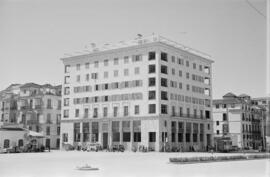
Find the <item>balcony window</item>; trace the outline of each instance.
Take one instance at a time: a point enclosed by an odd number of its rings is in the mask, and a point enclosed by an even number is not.
[[[134,110],[134,114],[136,115],[140,114],[140,112],[139,105],[135,105]]]
[[[118,115],[118,107],[113,107],[113,113],[114,117],[117,117]]]
[[[84,110],[84,118],[88,118],[89,114],[89,110],[90,109],[86,108]]]

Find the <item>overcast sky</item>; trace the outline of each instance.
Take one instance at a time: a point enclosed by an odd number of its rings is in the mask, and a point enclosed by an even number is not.
[[[93,42],[98,44],[109,43],[115,43],[122,40],[132,39],[139,33],[146,36],[155,33],[210,54],[215,62],[213,66],[213,98],[219,98],[227,92],[233,92],[237,94],[246,93],[255,97],[264,96],[266,92],[266,19],[249,5],[246,0],[118,0],[0,0],[0,89],[2,90],[12,83],[24,83],[29,82],[58,84],[62,82],[63,65],[60,59],[66,53],[76,51]],[[266,14],[266,0],[249,0],[262,14]]]

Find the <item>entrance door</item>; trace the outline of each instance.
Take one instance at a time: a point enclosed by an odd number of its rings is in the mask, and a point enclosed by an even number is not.
[[[50,139],[46,139],[45,145],[46,147],[50,147]]]
[[[103,149],[106,149],[108,146],[108,133],[103,133]]]

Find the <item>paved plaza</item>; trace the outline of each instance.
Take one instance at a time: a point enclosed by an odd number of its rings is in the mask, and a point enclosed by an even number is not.
[[[270,176],[269,170],[270,166],[270,159],[241,161],[219,162],[208,163],[188,164],[182,165],[169,163],[169,157],[176,157],[205,156],[210,156],[213,154],[207,153],[156,153],[158,152],[145,153],[123,152],[125,153],[115,152],[103,152],[57,151],[50,151],[52,152],[38,153],[3,154],[0,154],[0,177],[42,177],[55,176],[59,177],[64,176],[73,177],[96,176],[101,177],[110,176],[125,177],[142,176],[169,177],[173,176],[177,177],[182,176],[210,176],[217,177],[215,176],[255,177],[262,177]],[[98,167],[101,170],[95,171],[82,171],[76,170],[77,166],[85,165],[86,163],[94,167]],[[228,155],[228,154],[215,154],[212,155]]]

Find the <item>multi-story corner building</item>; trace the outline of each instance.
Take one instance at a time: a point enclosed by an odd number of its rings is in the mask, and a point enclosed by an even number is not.
[[[126,149],[138,148],[140,145],[158,151],[167,148],[181,148],[188,151],[192,147],[196,150],[205,149],[207,145],[212,145],[212,91],[211,60],[206,55],[160,36],[153,36],[144,38],[140,37],[132,41],[122,42],[114,46],[106,45],[100,48],[93,46],[93,50],[86,54],[62,58],[64,65],[64,74],[61,127],[61,145],[68,144],[84,146],[88,142],[98,142],[105,148],[120,144],[124,145]]]
[[[18,124],[22,127],[30,130],[42,133],[45,137],[43,144],[52,148],[59,148],[60,142],[60,130],[61,108],[61,86],[51,86],[50,84],[40,85],[33,83],[27,83],[23,85],[19,85],[15,92],[10,92],[8,88],[2,92],[5,97],[1,101],[2,108],[7,112],[9,109],[9,114],[2,113],[2,120],[3,124]]]
[[[6,89],[0,92],[0,103],[1,101],[0,108],[0,112],[1,118],[0,122],[7,124],[10,123],[16,123],[17,121],[17,116],[18,112],[17,107],[17,101],[19,90],[20,84],[12,84]]]
[[[257,106],[252,103],[251,97],[245,94],[242,94],[238,96],[232,93],[228,93],[221,99],[213,100],[213,109],[214,131],[214,138],[229,137],[232,141],[232,145],[239,148],[250,148],[257,149],[263,146],[263,119],[265,111],[262,107]]]
[[[262,107],[264,108],[266,112],[265,113],[265,117],[264,130],[263,128],[264,132],[263,133],[264,141],[263,141],[265,145],[266,146],[268,151],[270,151],[270,97],[262,97],[260,98],[252,98],[252,103],[253,105],[257,105]]]

